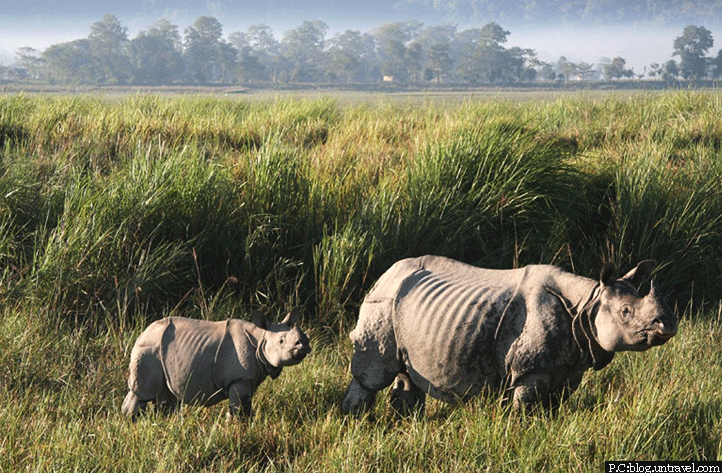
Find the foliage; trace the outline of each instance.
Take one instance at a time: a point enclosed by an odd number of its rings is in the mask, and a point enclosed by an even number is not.
[[[317,82],[322,76],[318,66],[323,62],[325,43],[324,37],[328,28],[325,22],[317,20],[315,21],[304,21],[300,26],[285,33],[281,43],[282,51],[291,64],[290,80],[300,82]]]
[[[38,70],[35,76],[61,83],[117,85],[128,83],[155,85],[183,82],[197,84],[271,82],[378,82],[386,75],[398,83],[449,80],[475,83],[510,83],[526,81],[535,76],[535,51],[516,47],[507,49],[502,46],[510,33],[494,22],[481,28],[457,32],[455,26],[425,26],[413,21],[383,24],[368,34],[349,30],[326,39],[328,27],[322,20],[307,21],[285,33],[280,42],[275,39],[272,30],[265,24],[250,26],[246,32],[236,31],[228,35],[228,42],[222,38],[222,24],[214,17],[202,16],[186,29],[182,41],[177,26],[166,20],[161,20],[129,42],[126,30],[114,15],[107,15],[93,25],[88,39],[54,45],[44,51],[38,62],[29,56],[24,62]]]
[[[166,20],[162,20],[154,25],[147,31],[142,31],[130,43],[130,58],[131,66],[134,72],[134,83],[150,85],[162,85],[171,83],[173,78],[181,76],[183,72],[183,60],[181,54],[181,42],[177,27]]]
[[[329,99],[238,101],[204,98],[3,96],[0,100],[0,357],[0,470],[172,471],[458,471],[595,471],[611,458],[699,460],[720,458],[722,355],[719,348],[722,257],[721,100],[718,93],[680,92],[597,99],[582,96],[545,102],[469,101],[441,106],[432,102],[414,106],[387,102],[344,107]],[[431,252],[490,267],[516,267],[529,263],[554,263],[595,278],[602,260],[614,260],[622,270],[647,257],[661,261],[656,280],[682,319],[679,334],[665,345],[643,353],[619,354],[606,370],[587,374],[580,388],[556,415],[512,413],[492,395],[457,407],[430,401],[424,418],[395,419],[381,394],[372,418],[350,419],[340,413],[351,349],[346,337],[362,297],[381,273],[400,257]],[[303,324],[315,347],[310,358],[261,386],[254,399],[257,415],[253,420],[225,422],[222,404],[208,410],[184,406],[178,415],[166,418],[154,412],[134,423],[120,417],[130,346],[149,320],[172,314],[210,319],[247,318],[251,307],[263,306],[273,317],[293,305],[304,306]]]
[[[245,31],[232,31],[226,40],[222,36],[222,25],[215,17],[201,16],[180,35],[177,26],[166,20],[161,20],[129,42],[126,30],[114,15],[105,15],[103,19],[93,24],[89,38],[51,46],[39,56],[28,47],[21,52],[20,61],[32,78],[72,84],[133,84],[155,85],[179,83],[205,84],[256,83],[367,83],[392,82],[405,84],[442,83],[477,85],[530,83],[540,77],[545,81],[558,80],[629,79],[635,76],[624,58],[604,59],[597,70],[589,63],[572,63],[562,56],[554,66],[538,60],[534,49],[504,46],[511,32],[494,22],[461,31],[449,24],[426,26],[417,21],[385,23],[367,33],[349,30],[327,38],[328,25],[321,20],[307,21],[285,32],[281,41],[276,40],[270,27],[264,24],[252,25]],[[689,81],[719,76],[715,59],[705,55],[713,45],[711,33],[702,26],[688,25],[674,43],[674,56],[679,56],[679,66],[651,64],[649,75],[670,82],[680,76]]]
[[[319,320],[335,325],[358,301],[374,278],[398,258],[435,252],[485,266],[509,267],[538,262],[561,264],[592,276],[607,258],[625,268],[648,256],[662,261],[660,285],[679,306],[720,300],[720,232],[722,217],[719,105],[717,97],[683,92],[603,102],[575,100],[537,105],[470,103],[439,109],[429,105],[417,109],[394,106],[343,108],[328,100],[294,102],[286,100],[256,103],[203,99],[131,98],[115,103],[94,98],[5,97],[0,103],[0,142],[4,143],[0,181],[4,258],[13,270],[4,270],[4,291],[15,299],[38,298],[49,303],[55,316],[87,317],[101,310],[111,317],[133,316],[191,302],[190,294],[228,292],[243,302],[282,305],[284,296],[319,309]],[[342,264],[349,264],[349,277],[340,275]]]
[[[704,56],[713,45],[713,40],[711,32],[703,27],[689,25],[683,29],[682,35],[676,38],[673,43],[674,49],[673,56],[680,56],[680,65],[681,75],[685,78],[694,78],[705,77],[707,62]]]
[[[625,59],[620,57],[616,57],[609,63],[604,65],[603,69],[603,73],[606,79],[614,79],[629,78],[634,76],[633,71],[629,69],[625,69],[626,63]]]

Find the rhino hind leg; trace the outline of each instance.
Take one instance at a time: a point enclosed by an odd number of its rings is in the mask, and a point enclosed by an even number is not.
[[[169,414],[178,409],[178,400],[167,387],[164,387],[158,395],[150,399],[143,399],[139,397],[137,393],[132,390],[127,393],[122,405],[122,413],[134,419],[135,419],[145,411],[149,402],[154,402],[156,410],[164,414]]]
[[[406,373],[399,373],[394,380],[393,387],[390,394],[390,404],[397,413],[402,416],[408,416],[415,413],[422,414],[425,408],[425,395],[424,391],[414,384]]]
[[[393,326],[390,315],[392,311],[392,300],[383,298],[376,300],[367,298],[360,308],[358,322],[356,328],[348,335],[354,345],[354,352],[351,362],[351,373],[353,378],[346,391],[345,398],[342,405],[342,411],[347,414],[360,415],[370,410],[374,405],[377,392],[391,385],[402,368],[394,335]]]
[[[163,412],[169,412],[176,408],[177,398],[172,394],[167,385],[162,364],[159,358],[157,348],[152,346],[136,346],[131,353],[130,372],[128,380],[129,391],[123,403],[122,409],[123,413],[134,418],[146,409],[148,402],[152,401],[156,402],[156,408]]]
[[[161,413],[166,414],[171,414],[177,410],[179,405],[178,399],[170,390],[165,384],[155,399],[156,407]]]

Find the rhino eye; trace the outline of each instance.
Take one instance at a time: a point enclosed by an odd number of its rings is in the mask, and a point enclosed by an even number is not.
[[[629,320],[632,317],[633,311],[632,307],[628,305],[624,305],[621,310],[620,313],[620,318],[625,322]]]

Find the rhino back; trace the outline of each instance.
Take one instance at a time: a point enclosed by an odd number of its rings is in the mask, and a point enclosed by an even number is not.
[[[418,258],[419,267],[400,284],[394,311],[394,328],[401,353],[410,376],[420,388],[435,397],[449,401],[478,393],[483,387],[499,385],[503,374],[504,355],[510,343],[498,347],[496,341],[497,332],[504,312],[512,312],[514,317],[504,323],[504,335],[507,340],[519,335],[524,325],[523,304],[518,301],[517,292],[524,275],[523,270],[485,270],[441,257]]]
[[[167,318],[167,326],[163,333],[161,344],[161,358],[166,377],[167,385],[173,394],[188,403],[195,402],[210,405],[224,398],[222,391],[223,386],[219,386],[214,375],[214,361],[225,334],[225,322],[213,322],[177,317]]]

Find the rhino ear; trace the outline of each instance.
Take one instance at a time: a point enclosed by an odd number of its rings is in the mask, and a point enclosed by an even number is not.
[[[268,322],[266,318],[261,312],[257,310],[253,310],[251,314],[251,319],[254,324],[260,328],[265,330],[268,326]]]
[[[606,262],[603,266],[600,276],[600,280],[603,285],[609,285],[614,278],[615,270],[615,264],[612,262]]]
[[[650,279],[652,273],[657,266],[657,262],[653,260],[645,260],[640,262],[637,266],[626,274],[622,279],[626,280],[635,287],[639,287],[644,282]]]
[[[281,324],[287,325],[289,327],[293,327],[298,319],[300,315],[300,311],[298,308],[294,308],[287,315],[281,322]]]

